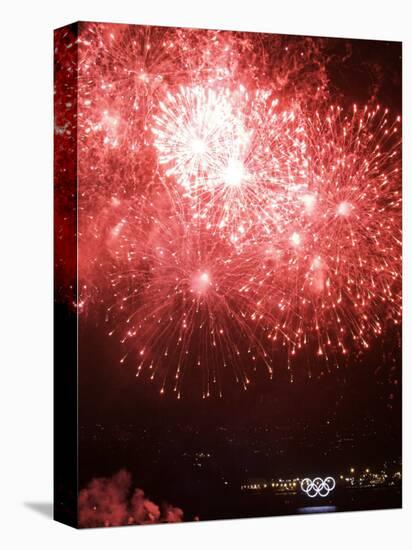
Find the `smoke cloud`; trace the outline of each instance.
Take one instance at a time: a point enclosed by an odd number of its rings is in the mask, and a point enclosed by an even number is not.
[[[91,481],[88,486],[80,491],[78,500],[79,526],[84,528],[116,526],[136,524],[174,523],[183,521],[183,512],[180,508],[166,504],[160,507],[145,496],[144,491],[139,488],[132,489],[132,481],[130,473],[125,470],[121,470],[110,478],[96,478]]]

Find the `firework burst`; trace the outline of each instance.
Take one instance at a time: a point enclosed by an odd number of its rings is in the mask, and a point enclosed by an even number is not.
[[[374,338],[384,338],[388,325],[401,322],[401,140],[399,119],[378,106],[355,107],[349,112],[330,104],[326,65],[322,65],[322,42],[305,42],[311,50],[306,55],[300,41],[292,48],[265,35],[259,43],[250,34],[106,25],[86,25],[78,38],[79,56],[78,92],[75,108],[71,92],[64,107],[77,120],[79,197],[78,211],[80,294],[77,305],[83,313],[96,303],[105,304],[111,337],[123,343],[122,363],[135,364],[137,375],[157,380],[162,393],[171,388],[180,397],[185,380],[201,379],[203,397],[222,393],[228,373],[246,389],[255,369],[271,374],[284,364],[292,371],[304,353],[314,362],[328,365],[367,350]],[[55,131],[63,136],[72,129],[58,125]],[[311,55],[317,60],[309,69]]]
[[[250,239],[260,232],[268,234],[281,230],[289,196],[304,184],[306,167],[305,154],[306,146],[302,127],[294,112],[280,109],[279,102],[270,92],[260,90],[249,92],[241,85],[234,90],[227,89],[181,88],[177,94],[168,93],[166,101],[160,103],[160,115],[155,115],[153,131],[160,164],[164,167],[169,186],[176,183],[183,188],[183,197],[189,200],[193,218],[205,220],[209,228],[235,243]]]
[[[197,224],[196,230],[173,215],[166,215],[162,222],[159,218],[159,210],[150,205],[136,207],[131,210],[117,236],[122,258],[117,257],[111,282],[116,302],[107,309],[109,323],[116,328],[110,330],[110,336],[119,335],[125,350],[121,363],[133,361],[136,366],[136,376],[148,376],[153,380],[159,380],[162,394],[169,386],[180,397],[183,378],[188,370],[200,372],[204,397],[209,397],[212,390],[222,395],[222,382],[225,368],[233,372],[234,379],[246,389],[249,382],[249,372],[261,365],[272,375],[271,360],[259,337],[261,331],[256,314],[256,305],[251,303],[245,279],[251,276],[253,269],[248,257],[240,255],[232,245],[224,246],[220,240],[211,239],[209,233]],[[119,271],[120,263],[124,268]]]
[[[332,107],[323,117],[318,113],[307,121],[307,184],[302,187],[289,211],[288,229],[285,240],[272,251],[277,257],[276,268],[264,271],[262,286],[268,286],[265,298],[267,307],[278,320],[272,337],[276,340],[279,328],[285,333],[293,355],[300,349],[311,345],[319,356],[334,357],[338,354],[346,355],[349,349],[368,348],[370,339],[381,335],[387,322],[399,324],[401,316],[401,218],[399,117],[391,124],[388,112],[366,107],[360,111],[355,106],[351,115],[344,115],[341,108]],[[282,288],[283,298],[273,300],[269,287]]]

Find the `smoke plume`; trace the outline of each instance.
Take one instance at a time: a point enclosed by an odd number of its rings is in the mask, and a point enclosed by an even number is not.
[[[130,473],[125,470],[121,470],[110,478],[96,478],[91,481],[88,486],[80,491],[78,500],[79,522],[79,527],[102,527],[138,524],[173,523],[183,521],[183,511],[179,508],[167,504],[160,507],[146,497],[143,490],[139,488],[132,489],[132,482]]]

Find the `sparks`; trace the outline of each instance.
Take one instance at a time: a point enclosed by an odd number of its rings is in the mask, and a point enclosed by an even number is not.
[[[184,394],[185,381],[200,380],[202,396],[223,395],[225,377],[233,379],[245,390],[257,370],[272,376],[276,368],[286,368],[292,381],[294,368],[302,357],[315,358],[316,365],[336,365],[368,350],[373,339],[383,338],[388,327],[401,322],[401,118],[371,102],[348,110],[334,104],[322,71],[307,67],[324,67],[323,55],[310,48],[311,64],[300,47],[298,57],[291,58],[293,47],[273,51],[270,66],[267,55],[249,55],[257,49],[256,37],[210,31],[93,24],[83,26],[79,38],[78,104],[69,96],[64,108],[76,123],[56,122],[56,135],[63,137],[77,124],[78,139],[79,219],[78,223],[80,295],[76,304],[81,315],[87,315],[92,304],[106,305],[107,334],[120,345],[119,363],[136,368],[136,375],[158,382],[161,392],[174,391],[178,398]],[[300,70],[313,70],[312,78],[295,79]]]

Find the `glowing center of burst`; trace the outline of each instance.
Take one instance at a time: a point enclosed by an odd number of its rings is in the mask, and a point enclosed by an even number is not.
[[[244,176],[244,167],[243,163],[238,160],[234,159],[230,159],[224,171],[224,182],[229,186],[236,187],[240,185]]]
[[[322,267],[322,262],[320,257],[319,256],[315,258],[314,257],[311,268],[314,270],[318,269]]]
[[[200,272],[202,273],[196,275],[193,279],[193,282],[192,287],[195,292],[199,293],[203,293],[207,290],[211,283],[210,275],[206,272]]]
[[[346,216],[350,214],[353,208],[353,206],[348,202],[344,201],[340,203],[337,208],[337,214],[341,216]]]
[[[202,139],[198,138],[195,138],[191,143],[191,148],[193,153],[197,155],[201,155],[205,153],[207,148],[205,143]]]
[[[312,212],[312,211],[314,208],[316,201],[316,197],[313,195],[307,194],[302,197],[302,201],[305,207],[308,212]]]
[[[295,246],[299,246],[301,242],[301,237],[298,232],[294,232],[291,236],[290,238],[291,244]]]

